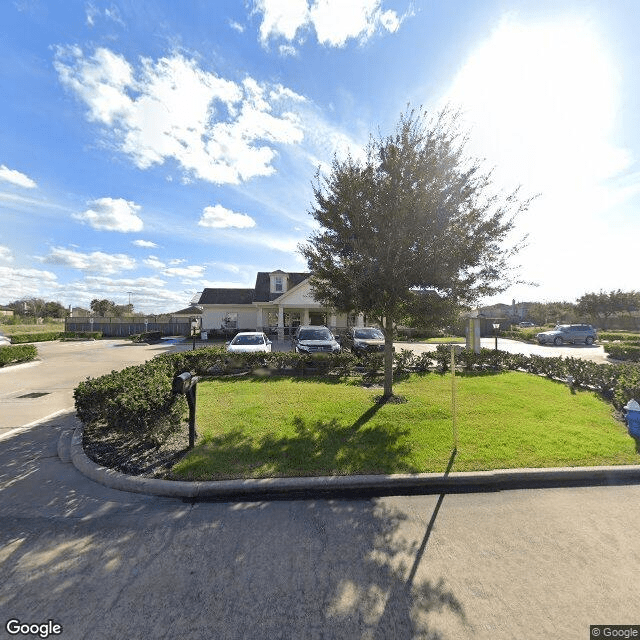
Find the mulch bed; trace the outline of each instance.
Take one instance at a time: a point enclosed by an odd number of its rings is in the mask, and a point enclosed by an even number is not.
[[[159,447],[103,429],[97,428],[85,429],[83,439],[84,450],[88,457],[102,466],[119,471],[128,475],[153,478],[166,478],[173,465],[188,452],[188,431],[186,427],[178,433],[173,435]]]

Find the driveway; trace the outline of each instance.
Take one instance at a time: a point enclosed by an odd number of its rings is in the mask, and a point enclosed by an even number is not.
[[[610,363],[602,345],[564,345],[560,347],[526,343],[510,339],[498,338],[498,349],[512,353],[517,353],[527,355],[538,355],[548,357],[571,357],[589,360],[599,363]],[[436,350],[437,345],[433,344],[402,342],[395,342],[396,351],[407,349],[419,354]],[[495,349],[495,338],[481,338],[481,344],[482,348]]]
[[[133,365],[143,363],[155,355],[173,349],[170,343],[154,345],[135,344],[128,340],[106,339],[95,341],[61,342],[57,341],[36,343],[39,355],[38,360],[28,363],[0,368],[0,437],[12,429],[43,419],[59,412],[72,409],[74,405],[73,392],[78,383],[90,376],[95,377]]]

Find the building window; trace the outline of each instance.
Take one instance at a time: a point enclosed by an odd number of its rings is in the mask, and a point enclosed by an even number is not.
[[[282,292],[283,290],[283,278],[280,276],[276,276],[274,279],[274,291],[277,292]]]
[[[237,328],[238,320],[238,313],[228,313],[223,317],[222,328],[225,329],[233,329]]]

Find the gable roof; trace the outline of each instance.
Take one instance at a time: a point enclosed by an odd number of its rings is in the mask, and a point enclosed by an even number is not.
[[[254,291],[254,302],[270,302],[282,296],[284,292],[277,292],[271,293],[270,288],[270,272],[258,272],[256,279],[256,283]],[[287,292],[311,276],[311,273],[287,273],[288,281]],[[271,273],[278,273],[277,271]]]
[[[254,289],[224,288],[205,288],[200,297],[198,304],[243,304],[250,305],[253,301]]]
[[[238,288],[205,288],[201,294],[197,304],[236,304],[249,305],[255,302],[270,302],[282,296],[284,292],[270,292],[270,274],[281,273],[288,277],[288,282],[287,291],[289,291],[310,277],[311,273],[286,273],[279,270],[274,272],[258,272],[254,289]]]

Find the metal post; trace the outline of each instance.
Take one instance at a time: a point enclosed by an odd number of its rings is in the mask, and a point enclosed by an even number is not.
[[[189,409],[189,449],[193,448],[195,444],[195,440],[197,436],[195,420],[196,414],[196,396],[197,384],[193,383],[191,387],[187,391],[185,395],[186,397]]]
[[[452,413],[453,431],[454,451],[457,451],[457,445],[458,441],[457,436],[456,411],[456,397],[455,374],[455,349],[453,345],[451,345],[451,361],[452,383]]]

